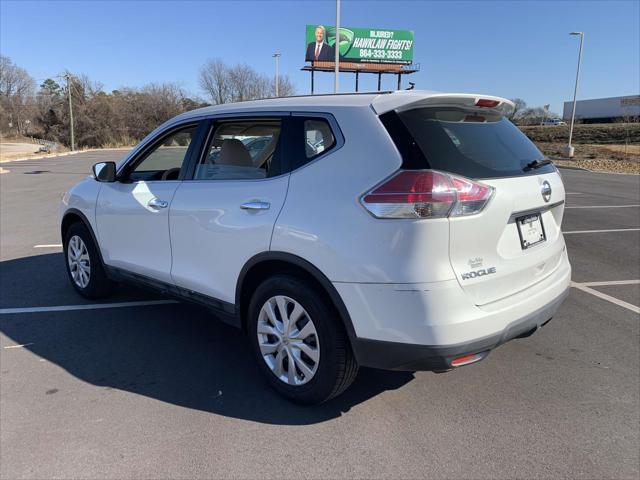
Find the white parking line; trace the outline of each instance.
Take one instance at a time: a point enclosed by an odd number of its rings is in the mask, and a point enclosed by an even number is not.
[[[0,315],[31,313],[54,312],[65,311],[86,310],[116,308],[131,307],[160,305],[169,304],[174,304],[179,302],[172,300],[155,300],[153,301],[142,301],[113,303],[97,304],[75,305],[39,307],[15,308],[8,308],[0,309]]]
[[[569,209],[586,209],[595,208],[593,209],[602,208],[627,208],[640,207],[640,204],[631,204],[629,205],[606,205],[584,206],[567,206],[564,208]]]
[[[623,285],[631,285],[640,284],[640,280],[623,280],[621,281],[613,281],[591,282],[582,282],[581,285],[589,287],[600,286]]]
[[[582,283],[572,282],[573,287],[597,297],[627,309],[635,313],[640,314],[640,307],[634,305],[598,291],[591,288]],[[591,284],[596,283],[603,283],[601,282],[591,282]]]
[[[629,228],[627,229],[616,229],[596,230],[592,230],[570,231],[563,231],[562,233],[566,235],[567,234],[575,234],[598,233],[619,232],[636,231],[640,231],[640,228]]]
[[[34,344],[31,342],[29,343],[17,345],[12,345],[3,347],[3,349],[13,349],[26,347]]]
[[[62,244],[43,244],[41,245],[36,245],[32,248],[62,248]]]

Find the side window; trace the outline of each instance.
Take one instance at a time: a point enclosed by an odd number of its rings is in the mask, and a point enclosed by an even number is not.
[[[195,136],[197,129],[197,125],[193,125],[170,134],[166,137],[148,153],[144,157],[133,169],[129,175],[129,179],[133,181],[144,180],[148,181],[155,180],[173,180],[178,179],[181,169],[186,158],[188,149]]]
[[[274,176],[280,173],[278,162],[281,127],[281,119],[276,119],[265,118],[248,120],[228,120],[216,122],[210,135],[204,154],[196,168],[194,180],[228,180],[259,179]]]
[[[335,138],[327,121],[323,119],[309,119],[304,121],[305,150],[307,159],[310,159],[322,153],[332,147],[335,142]]]

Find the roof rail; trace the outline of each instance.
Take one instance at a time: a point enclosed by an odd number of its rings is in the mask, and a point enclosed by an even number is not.
[[[280,99],[291,98],[300,98],[313,97],[336,96],[367,95],[371,95],[375,94],[380,95],[393,93],[393,90],[388,90],[384,91],[376,91],[354,92],[328,93],[316,94],[292,95],[288,96],[276,97],[267,97],[260,99],[252,100],[255,101],[275,99],[282,98]]]

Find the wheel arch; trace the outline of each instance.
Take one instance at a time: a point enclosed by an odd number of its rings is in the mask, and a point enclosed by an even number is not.
[[[64,244],[66,233],[71,225],[79,222],[84,224],[91,236],[101,261],[104,266],[101,249],[94,231],[89,221],[82,211],[75,208],[69,208],[64,214],[61,223],[61,236],[64,247]]]
[[[253,257],[245,264],[238,277],[235,300],[237,308],[237,314],[243,331],[247,331],[247,317],[250,295],[263,280],[274,273],[289,273],[310,281],[318,287],[336,310],[343,324],[352,345],[356,335],[349,313],[338,292],[328,278],[315,266],[299,256],[285,252],[272,251],[258,254]]]

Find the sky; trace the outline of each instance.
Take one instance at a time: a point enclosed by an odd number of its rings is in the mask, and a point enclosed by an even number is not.
[[[269,76],[275,71],[272,52],[282,52],[280,71],[289,75],[299,94],[310,94],[310,73],[299,70],[304,64],[305,24],[335,25],[335,1],[308,1],[34,1],[0,0],[0,52],[28,71],[39,82],[68,70],[102,83],[106,92],[124,86],[139,87],[151,82],[176,81],[192,95],[206,98],[198,85],[198,71],[208,58],[220,58],[229,63],[245,62]],[[509,98],[522,97],[530,107],[551,104],[551,110],[562,114],[562,103],[572,99],[580,39],[567,34],[572,31],[585,31],[585,41],[578,99],[640,94],[640,1],[400,1],[373,1],[341,0],[341,26],[414,30],[414,62],[421,64],[419,73],[405,77],[403,88],[410,79],[419,89],[490,94]],[[317,73],[316,94],[333,92],[333,73]],[[360,75],[360,91],[377,89],[376,75]],[[355,91],[354,74],[341,74],[341,92]],[[384,76],[382,89],[396,89],[396,77]]]

